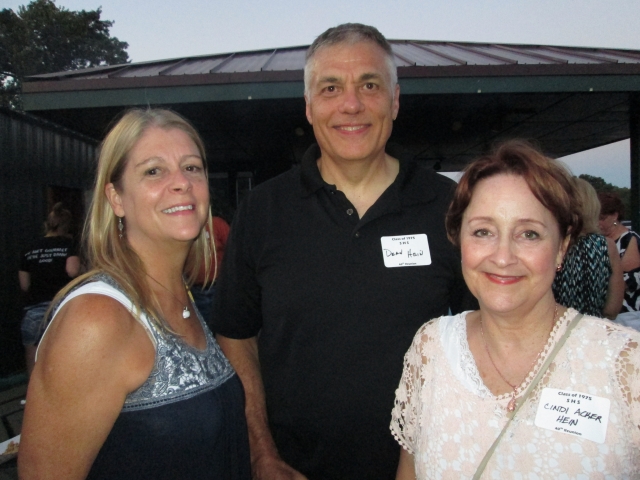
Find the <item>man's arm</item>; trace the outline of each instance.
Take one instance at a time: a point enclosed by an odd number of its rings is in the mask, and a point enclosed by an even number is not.
[[[251,454],[252,472],[252,477],[257,480],[277,480],[281,479],[302,480],[306,478],[283,461],[279,455],[268,426],[264,388],[260,371],[258,352],[257,338],[253,337],[246,339],[233,339],[220,335],[216,335],[217,340],[222,350],[233,366],[241,380],[245,391],[246,404],[245,409],[248,427]]]

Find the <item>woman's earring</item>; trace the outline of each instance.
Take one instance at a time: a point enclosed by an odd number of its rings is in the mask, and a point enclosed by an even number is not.
[[[123,237],[124,228],[124,224],[122,218],[123,217],[118,217],[118,227],[119,233],[118,235],[121,240]]]
[[[556,272],[560,272],[562,268],[562,264],[558,264],[556,270]]]

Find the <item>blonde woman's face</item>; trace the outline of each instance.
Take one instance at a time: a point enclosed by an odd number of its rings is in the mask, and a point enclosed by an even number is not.
[[[116,215],[124,218],[127,239],[134,249],[178,242],[190,242],[198,236],[207,218],[209,199],[208,185],[205,173],[203,161],[196,145],[186,133],[178,129],[167,130],[150,126],[130,151],[120,184],[119,192],[112,183],[107,185],[105,192]]]

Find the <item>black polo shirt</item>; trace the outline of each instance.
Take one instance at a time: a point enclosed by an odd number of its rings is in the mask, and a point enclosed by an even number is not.
[[[401,161],[398,176],[362,219],[343,193],[322,180],[316,161],[321,153],[316,145],[305,153],[301,165],[257,187],[249,194],[237,212],[226,249],[225,260],[217,285],[213,330],[236,340],[259,335],[259,352],[271,431],[282,458],[311,479],[377,479],[394,478],[400,448],[389,432],[390,413],[402,371],[403,357],[420,325],[451,310],[456,313],[474,302],[463,281],[458,253],[446,238],[444,219],[454,182],[414,163]],[[385,267],[380,237],[419,234],[426,233],[432,262],[429,266]]]

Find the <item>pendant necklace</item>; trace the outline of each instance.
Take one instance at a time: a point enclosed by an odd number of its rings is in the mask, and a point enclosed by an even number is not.
[[[480,320],[481,334],[485,348],[487,354],[491,363],[502,380],[512,388],[513,392],[510,401],[508,402],[507,409],[508,412],[514,412],[516,405],[516,392],[518,385],[510,383],[502,374],[494,362],[490,353],[484,334],[482,315],[480,315]],[[533,362],[530,368],[520,383],[521,384],[534,367],[536,364],[545,347],[547,342],[544,343]],[[558,305],[556,302],[554,310],[553,318],[549,335],[550,335],[553,330],[556,320]]]
[[[152,276],[145,272],[147,276],[171,294],[177,301],[181,306],[183,304],[182,303],[177,296],[173,294],[170,290],[158,281],[152,277]],[[188,305],[185,305],[182,311],[182,316],[185,320],[191,316],[191,313],[188,308]]]

